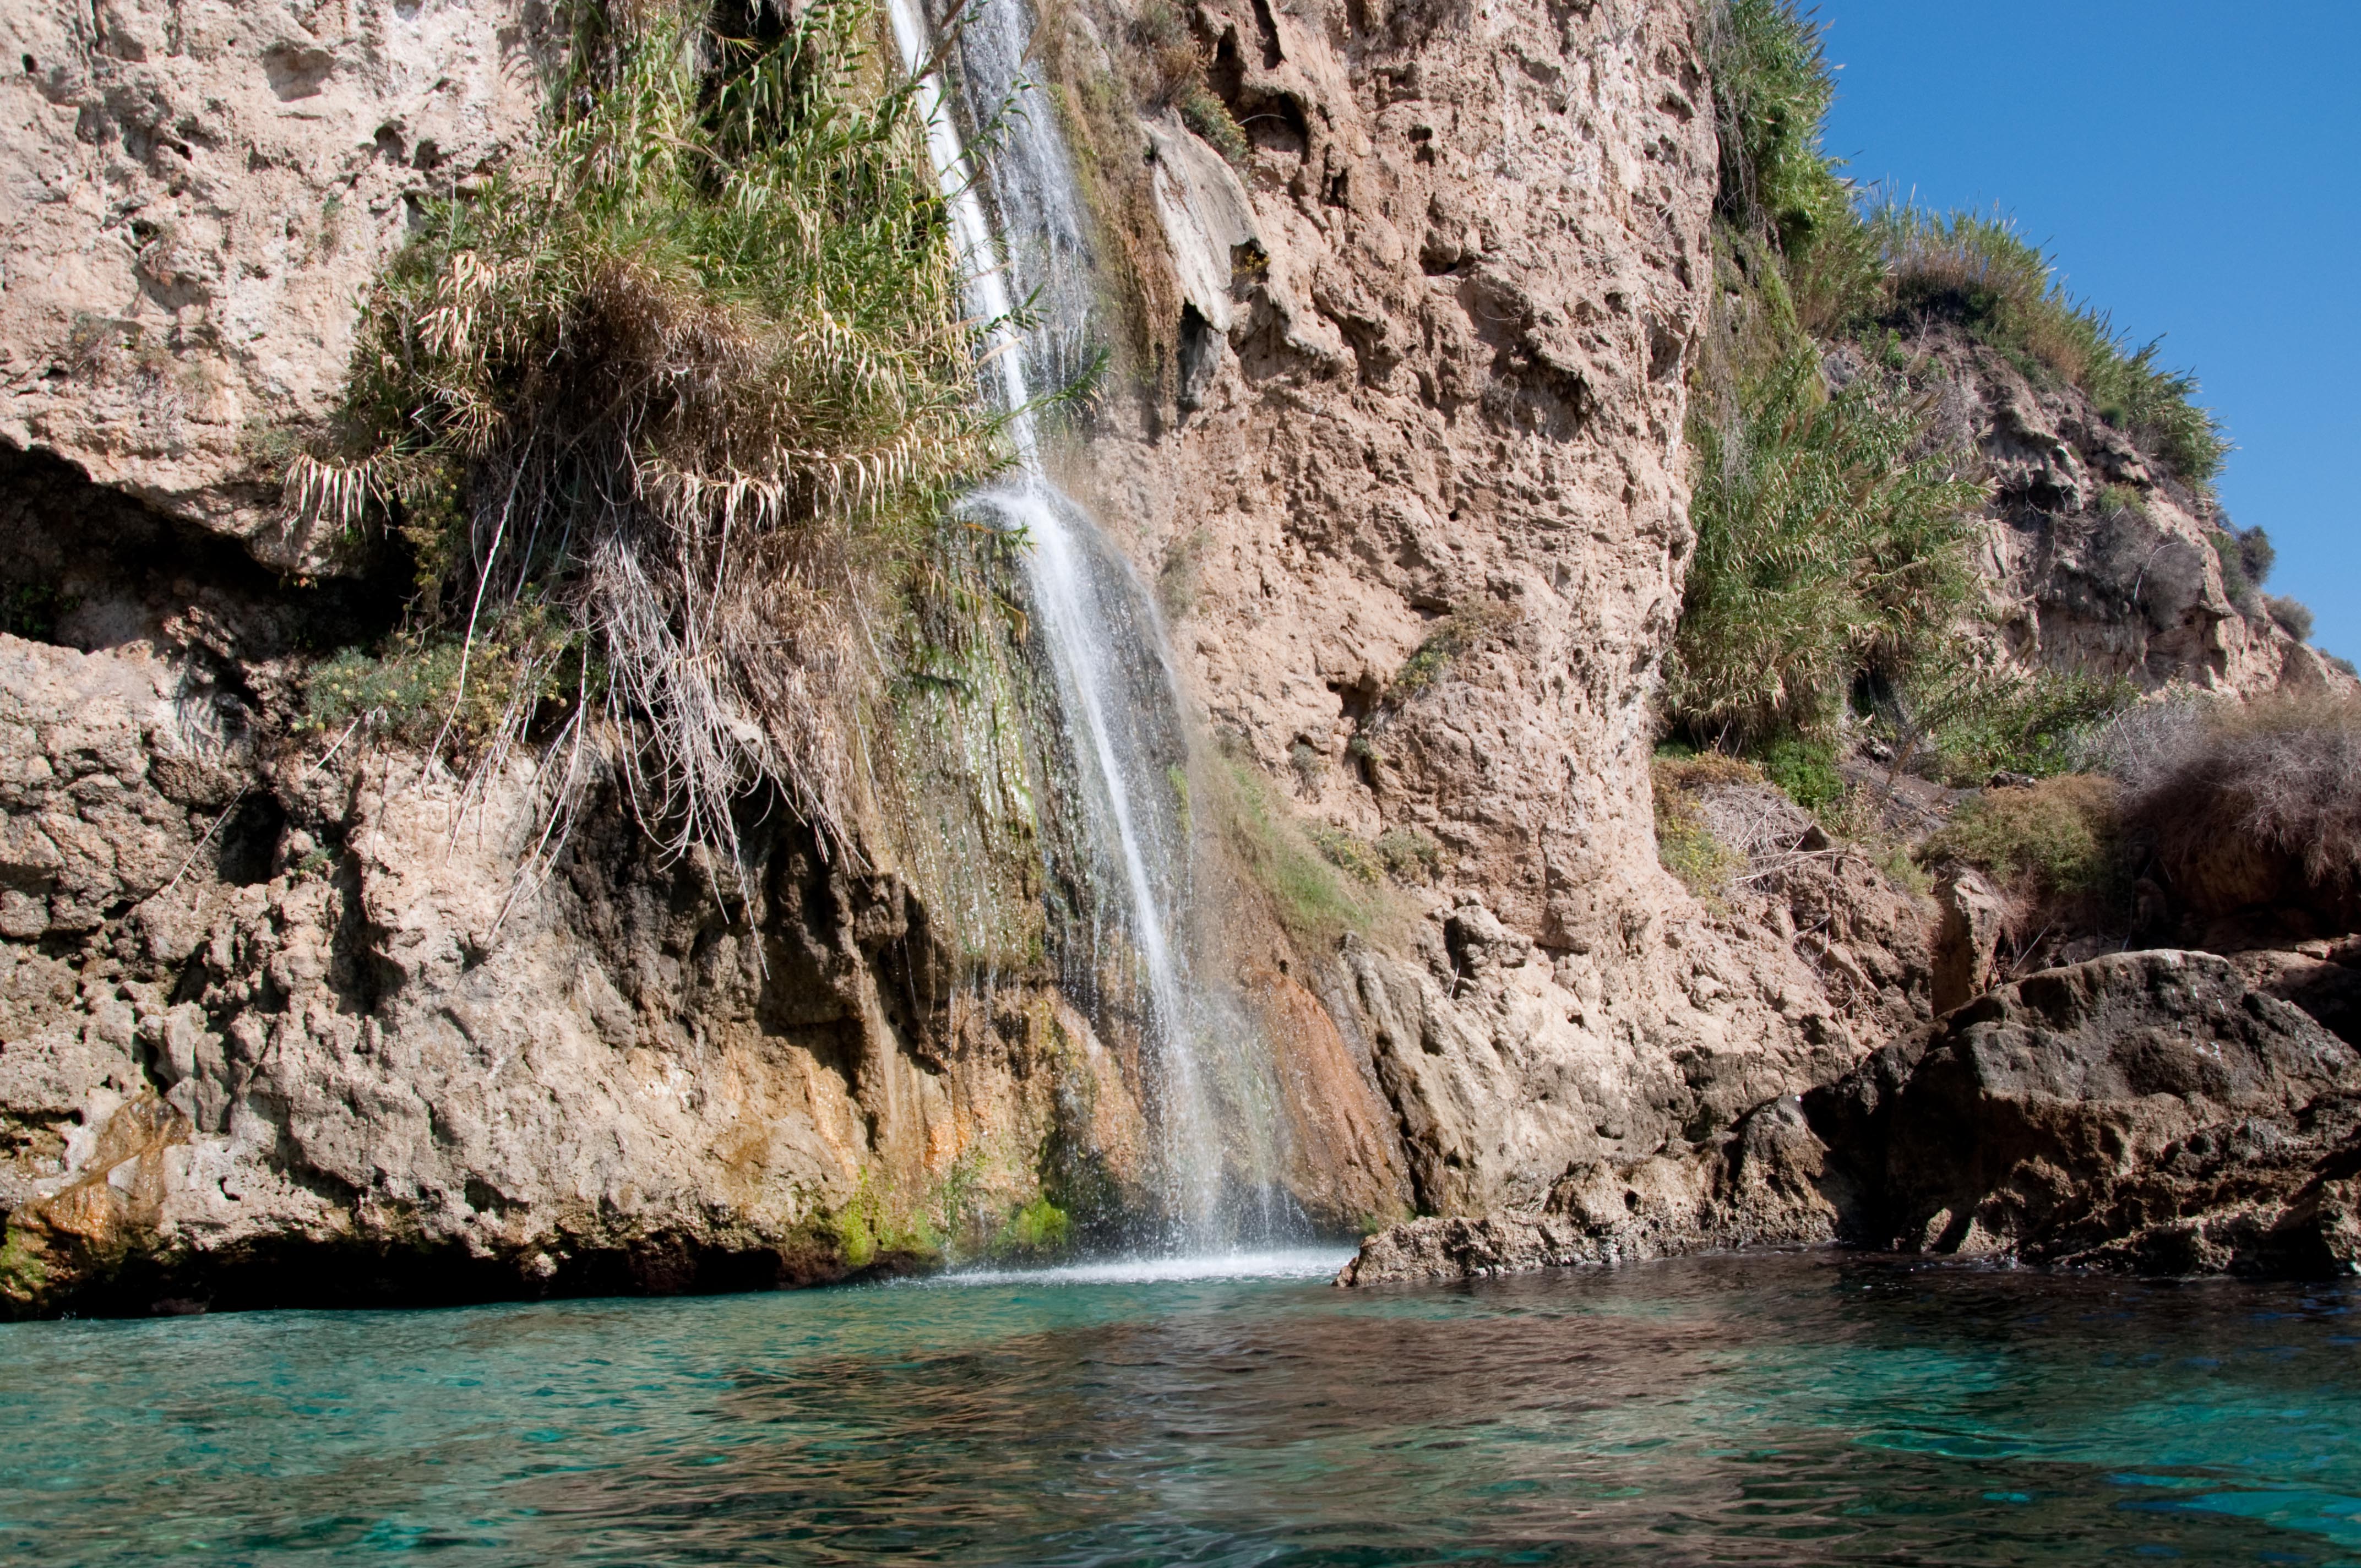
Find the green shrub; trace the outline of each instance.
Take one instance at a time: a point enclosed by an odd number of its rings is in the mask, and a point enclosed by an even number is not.
[[[1892,713],[1902,745],[1901,766],[1924,753],[1942,775],[1958,784],[1980,784],[1998,771],[2047,778],[2081,767],[2090,735],[2136,698],[2136,688],[2122,678],[2105,679],[2079,674],[2044,671],[2028,677],[1984,658],[1962,657],[1944,666],[1924,666],[1896,691]]]
[[[1345,830],[1316,826],[1308,829],[1308,836],[1323,859],[1342,872],[1364,883],[1377,883],[1385,872],[1385,862],[1373,845]]]
[[[1980,868],[2001,884],[2037,905],[2057,899],[2118,899],[2126,878],[2121,819],[2121,790],[2114,781],[2096,775],[2069,774],[2044,780],[2030,788],[1986,791],[1963,806],[1951,820],[1923,845],[1918,857],[1929,866],[1953,861]]]
[[[1820,28],[1784,0],[1730,0],[1710,14],[1705,38],[1708,66],[1712,78],[1720,162],[1717,212],[1729,222],[1766,232],[1792,255],[1805,250],[1818,233],[1850,217],[1850,192],[1821,148],[1822,124],[1834,94],[1834,75],[1825,57]]]
[[[511,609],[471,641],[445,632],[398,640],[379,657],[348,647],[305,672],[303,730],[333,732],[361,723],[379,735],[422,748],[442,740],[461,755],[473,755],[500,734],[524,732],[544,704],[566,705],[581,687],[578,641],[537,605]]]
[[[1948,644],[1978,582],[1967,551],[1979,528],[1971,510],[1981,496],[1947,455],[1926,452],[1923,412],[1861,382],[1832,397],[1824,393],[1816,356],[1798,351],[1745,392],[1727,424],[1698,415],[1688,429],[1695,479],[1692,515],[1697,537],[1667,674],[1668,700],[1682,727],[1727,749],[1763,743],[1782,734],[1825,729],[1863,668],[1912,666]]]
[[[2258,526],[2240,531],[2237,535],[2239,559],[2246,579],[2258,589],[2268,583],[2276,565],[2276,549],[2266,531]]]
[[[1417,828],[1395,828],[1382,832],[1375,842],[1376,852],[1389,872],[1402,882],[1423,882],[1430,880],[1441,870],[1442,845],[1431,835]]]
[[[770,785],[825,832],[841,834],[866,792],[860,714],[882,686],[875,649],[891,645],[907,604],[970,570],[944,504],[1004,458],[998,433],[975,400],[977,345],[913,86],[877,50],[874,12],[850,0],[752,13],[755,38],[723,37],[697,0],[609,5],[579,0],[545,156],[495,169],[473,193],[424,205],[416,236],[385,270],[368,304],[335,447],[289,462],[290,502],[312,518],[349,524],[389,511],[420,553],[425,630],[475,641],[513,605],[544,604],[595,652],[591,702],[608,720],[642,821],[675,849],[695,841],[735,851],[734,804],[749,788]]]
[[[1764,775],[1802,808],[1819,815],[1843,801],[1849,786],[1838,768],[1835,745],[1825,740],[1793,734],[1782,736],[1762,749],[1757,755]]]
[[[1735,780],[1758,781],[1760,776],[1754,768],[1712,752],[1678,758],[1660,752],[1653,767],[1654,826],[1660,862],[1698,898],[1717,905],[1743,861],[1712,834],[1697,809],[1691,791],[1701,785]]]
[[[2240,537],[2235,531],[2219,531],[2209,536],[2219,567],[2225,597],[2243,612],[2254,617],[2264,613],[2257,584],[2249,576]]]
[[[1207,82],[1208,55],[1181,12],[1163,0],[1149,0],[1132,23],[1133,65],[1138,94],[1147,106],[1174,109],[1187,126],[1242,170],[1250,166],[1251,147],[1242,127]]]

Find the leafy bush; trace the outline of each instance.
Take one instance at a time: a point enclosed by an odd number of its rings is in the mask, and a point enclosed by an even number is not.
[[[472,641],[445,632],[401,640],[379,657],[349,648],[312,667],[304,676],[305,716],[299,728],[316,731],[339,730],[360,721],[385,736],[422,748],[444,741],[461,754],[472,754],[502,735],[518,733],[544,703],[566,704],[580,685],[571,636],[538,606],[523,606],[482,629]]]
[[[2194,378],[2158,367],[2158,344],[2132,348],[2102,314],[2066,295],[2048,260],[2002,220],[1961,213],[1938,215],[1891,202],[1864,215],[1856,189],[1823,149],[1823,124],[1836,87],[1818,27],[1790,0],[1721,0],[1708,13],[1704,44],[1713,83],[1720,159],[1717,216],[1737,230],[1768,236],[1781,250],[1784,290],[1797,324],[1823,338],[1933,313],[1962,320],[1972,334],[2034,367],[2041,365],[2086,391],[2110,421],[2137,436],[2187,482],[2202,485],[2218,473],[2228,445],[2209,412],[2194,404]]]
[[[2268,596],[2265,601],[2269,617],[2286,633],[2299,642],[2309,642],[2314,627],[2314,615],[2308,606],[2291,597],[2280,596]]]
[[[1690,732],[1725,747],[1752,745],[1787,732],[1825,729],[1864,667],[1910,668],[1947,642],[1976,587],[1968,549],[1979,528],[1971,510],[1981,495],[1945,455],[1925,451],[1924,414],[1860,381],[1832,397],[1824,393],[1816,356],[1800,351],[1743,393],[1734,418],[1723,424],[1698,415],[1688,430],[1695,477],[1692,518],[1698,534],[1666,679],[1673,712]]]
[[[2028,678],[1987,658],[1968,656],[1943,666],[1924,666],[1896,694],[1892,707],[1905,766],[1922,751],[1937,772],[1957,784],[1979,784],[1999,771],[2044,777],[2079,770],[2086,759],[2091,733],[2136,698],[2136,689],[2127,681],[2045,670]]]
[[[1356,836],[1342,829],[1316,826],[1308,829],[1308,837],[1324,860],[1356,880],[1367,883],[1377,883],[1386,872],[1383,861],[1374,847]]]
[[[2121,816],[2121,787],[2113,780],[2092,774],[2068,774],[2042,781],[2030,788],[1987,791],[1967,803],[1918,852],[1929,867],[1952,861],[1978,867],[2035,908],[2061,899],[2116,901],[2126,881]]]
[[[2261,588],[2269,580],[2276,565],[2276,549],[2266,531],[2259,526],[2240,531],[2237,534],[2238,557],[2245,576],[2255,587]]]
[[[1695,805],[1675,792],[1659,795],[1655,811],[1655,834],[1660,863],[1699,899],[1718,901],[1743,861],[1716,839],[1697,813]]]
[[[2225,597],[2243,612],[2255,619],[2264,613],[2257,585],[2248,575],[2241,540],[2235,531],[2215,532],[2209,536],[2219,567]]]
[[[944,502],[1002,460],[996,431],[975,400],[976,343],[912,84],[873,50],[874,14],[851,0],[819,0],[795,15],[757,8],[758,38],[723,37],[692,0],[652,4],[575,6],[572,52],[544,159],[496,170],[475,194],[434,204],[370,299],[336,448],[289,463],[290,500],[309,516],[350,524],[388,504],[431,578],[416,611],[426,627],[472,644],[512,606],[540,603],[595,651],[593,704],[612,729],[641,819],[674,848],[697,840],[735,851],[734,800],[763,784],[840,839],[865,789],[855,741],[904,587],[964,572]]]
[[[1849,787],[1838,768],[1835,745],[1825,740],[1786,734],[1763,749],[1758,757],[1764,775],[1801,807],[1816,814],[1824,812],[1843,800]]]
[[[1791,253],[1806,248],[1817,233],[1850,215],[1850,192],[1821,148],[1822,124],[1834,94],[1834,75],[1826,60],[1819,28],[1784,0],[1730,0],[1710,16],[1706,39],[1721,159],[1717,212],[1735,224],[1765,231]]]

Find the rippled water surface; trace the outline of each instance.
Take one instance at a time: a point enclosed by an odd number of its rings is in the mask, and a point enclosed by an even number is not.
[[[2361,1335],[2345,1288],[2152,1286],[1925,1268],[1824,1255],[1686,1261],[1458,1287],[1339,1292],[1320,1277],[1334,1257],[1273,1258],[1224,1278],[1126,1266],[791,1294],[363,1314],[289,1313],[0,1326],[0,1561],[50,1564],[370,1563],[419,1557],[451,1565],[793,1563],[2084,1563],[2112,1557],[2288,1563],[2361,1561]]]

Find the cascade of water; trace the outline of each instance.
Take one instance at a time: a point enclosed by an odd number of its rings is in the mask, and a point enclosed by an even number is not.
[[[1242,1043],[1250,1031],[1216,1020],[1217,1008],[1190,981],[1183,922],[1189,852],[1176,767],[1161,761],[1151,705],[1171,713],[1177,699],[1153,614],[1085,512],[1048,477],[1030,405],[1034,358],[1071,361],[1085,338],[1088,288],[1071,176],[1047,104],[1018,102],[1003,125],[995,187],[1005,233],[1038,282],[1031,299],[1039,325],[1024,332],[1016,323],[1010,260],[1003,257],[939,80],[927,72],[918,85],[935,166],[976,314],[988,324],[989,362],[1019,462],[1012,478],[967,499],[966,507],[1028,540],[1023,558],[1035,619],[1052,671],[1082,799],[1075,804],[1139,976],[1151,1118],[1156,1133],[1169,1245],[1181,1249],[1239,1242],[1242,1218],[1226,1200],[1238,1188],[1261,1197],[1266,1231],[1275,1168],[1271,1085]],[[969,5],[961,49],[971,91],[994,96],[971,107],[980,119],[1022,91],[1023,10],[1014,0],[978,0]],[[925,72],[933,33],[917,0],[888,0],[892,27],[906,69]]]

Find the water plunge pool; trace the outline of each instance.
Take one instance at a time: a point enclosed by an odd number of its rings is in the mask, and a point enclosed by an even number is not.
[[[1453,1287],[1331,1288],[1337,1253],[1311,1251],[1179,1265],[1102,1265],[785,1294],[360,1313],[269,1312],[153,1321],[38,1322],[0,1326],[0,1561],[59,1564],[243,1563],[654,1564],[773,1563],[2084,1563],[2113,1556],[2293,1564],[2361,1560],[2361,1326],[2354,1287],[2154,1284],[1927,1267],[1830,1254],[1693,1259]]]

